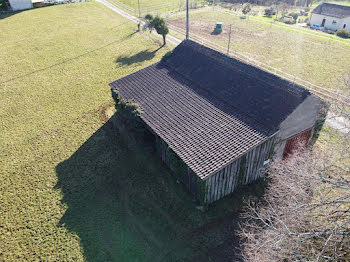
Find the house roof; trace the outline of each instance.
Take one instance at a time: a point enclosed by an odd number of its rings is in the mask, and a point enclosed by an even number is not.
[[[271,74],[227,56],[189,40],[186,40],[176,47],[170,56],[159,62],[113,82],[110,85],[114,91],[118,92],[123,99],[131,100],[140,105],[144,112],[141,117],[197,175],[203,179],[209,175],[217,171],[252,148],[265,141],[278,130],[280,124],[310,93],[305,89]]]
[[[312,13],[317,14],[334,17],[339,18],[341,18],[350,17],[350,6],[345,6],[336,4],[326,3],[322,3],[316,7],[312,12]]]

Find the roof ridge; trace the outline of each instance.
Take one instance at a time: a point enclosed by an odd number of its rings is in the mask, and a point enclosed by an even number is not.
[[[258,124],[264,127],[265,131],[269,132],[268,131],[272,132],[275,130],[272,130],[271,126],[270,126],[263,122],[257,119],[241,109],[229,102],[219,96],[215,95],[211,90],[202,86],[198,83],[189,78],[185,75],[175,69],[169,65],[163,62],[159,64],[163,64],[167,69],[172,71],[180,75],[188,81],[194,84],[199,88],[207,92],[213,97],[223,103],[230,106],[231,107],[235,108],[236,111],[239,111],[240,114],[245,117],[249,118]],[[273,126],[273,128],[278,128],[274,126]]]
[[[254,66],[248,64],[232,57],[203,45],[201,45],[191,40],[184,40],[186,41],[190,41],[191,44],[195,43],[194,44],[199,46],[203,49],[205,49],[212,53],[212,54],[204,54],[207,55],[211,55],[209,56],[217,61],[222,62],[250,77],[252,77],[260,81],[262,81],[274,88],[276,88],[294,95],[297,95],[293,90],[273,84],[253,75],[248,74],[247,72],[241,69],[236,65],[234,65],[230,62],[240,63],[242,65],[250,67],[250,69],[264,72],[268,74],[269,76],[278,78],[278,79],[288,83],[289,82],[291,83],[298,88],[309,93],[310,93],[310,91],[302,86],[298,84],[293,83],[269,72]],[[213,57],[213,53],[222,57],[222,58],[216,57],[218,56],[214,56]],[[230,60],[231,61],[226,61],[226,60]]]
[[[179,46],[174,49],[174,51],[181,46],[188,47],[204,56],[209,57],[217,62],[222,65],[230,66],[230,68],[240,72],[249,78],[253,78],[264,83],[268,85],[273,89],[277,89],[287,94],[304,99],[311,94],[309,90],[301,86],[286,80],[278,76],[265,71],[240,61],[210,48],[199,44],[191,40],[184,40]],[[174,71],[193,83],[195,83],[198,87],[207,92],[212,96],[222,102],[231,107],[236,109],[241,115],[249,118],[258,124],[270,131],[278,128],[278,125],[264,121],[260,120],[250,113],[245,110],[240,108],[233,103],[228,101],[221,96],[216,95],[213,91],[198,83],[184,74],[175,69],[170,63],[166,63],[168,59],[164,59],[161,63],[166,65]],[[244,70],[241,69],[240,66],[244,66],[251,70],[255,70],[257,72],[267,74],[264,78],[255,76],[254,74],[250,74]],[[275,84],[271,84],[271,80],[277,80],[282,81],[286,84],[293,85],[293,88],[284,88],[281,86]],[[233,61],[236,64],[232,64]],[[171,56],[168,57],[170,60]],[[194,48],[199,47],[196,49]]]

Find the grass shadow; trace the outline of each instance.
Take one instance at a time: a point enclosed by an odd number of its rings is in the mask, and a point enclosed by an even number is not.
[[[0,7],[0,20],[3,19],[5,19],[11,16],[21,13],[23,11],[25,10],[14,11],[8,10],[5,11],[1,10],[1,5]]]
[[[130,56],[121,56],[119,57],[114,61],[118,64],[125,65],[130,65],[136,63],[140,63],[149,60],[153,59],[155,56],[157,51],[161,49],[164,46],[162,46],[153,51],[149,51],[149,50],[142,51],[134,55]]]
[[[171,175],[168,170],[155,155],[145,151],[141,146],[129,147],[113,127],[112,120],[108,120],[105,124],[90,137],[71,157],[57,165],[56,170],[58,181],[56,188],[61,190],[63,196],[62,201],[66,207],[66,211],[59,224],[79,237],[85,260],[90,261],[208,261],[238,261],[240,256],[238,251],[239,247],[235,231],[237,226],[239,210],[242,206],[242,199],[254,195],[262,195],[264,187],[258,184],[245,188],[230,196],[210,206],[208,212],[201,212],[197,210],[191,200],[191,196]]]

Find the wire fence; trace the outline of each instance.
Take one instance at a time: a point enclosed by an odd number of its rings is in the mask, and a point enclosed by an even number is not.
[[[195,41],[220,52],[228,55],[248,64],[252,65],[261,69],[265,71],[279,76],[291,82],[305,87],[314,93],[330,100],[337,101],[345,105],[350,106],[350,101],[349,97],[343,95],[337,92],[332,91],[328,89],[315,84],[288,73],[280,69],[271,66],[234,50],[230,50],[228,46],[223,46],[217,43],[215,43],[205,38],[191,32],[190,35],[190,39]],[[168,27],[173,31],[179,34],[184,35],[186,34],[185,29],[176,26],[168,23]]]
[[[169,16],[170,13],[175,14],[173,13],[181,12],[186,10],[186,1],[184,0],[173,1],[171,2],[155,5],[147,6],[143,6],[143,2],[140,2],[140,8],[133,8],[117,0],[110,0],[111,3],[122,9],[130,14],[140,18],[144,17],[146,14],[150,14],[162,16]],[[203,7],[207,4],[207,0],[190,0],[189,4],[189,8],[192,9],[196,9],[202,7]]]

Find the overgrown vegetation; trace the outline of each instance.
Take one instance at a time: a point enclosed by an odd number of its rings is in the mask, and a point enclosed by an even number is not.
[[[242,235],[246,240],[244,252],[247,261],[265,262],[290,260],[297,261],[347,261],[350,257],[349,246],[350,242],[348,237],[350,233],[350,216],[348,212],[350,204],[349,162],[348,147],[349,141],[344,141],[347,145],[342,152],[343,156],[339,160],[338,152],[323,152],[316,148],[313,152],[298,153],[289,158],[287,162],[271,164],[269,171],[269,177],[271,181],[263,201],[256,203],[250,203],[244,214],[246,222],[242,224],[243,231]]]
[[[171,170],[173,171],[176,176],[178,180],[182,181],[182,177],[186,176],[187,172],[187,167],[185,163],[180,159],[172,149],[168,147],[167,150],[167,155],[168,157]]]
[[[7,0],[0,0],[0,12],[3,11],[7,11],[8,9],[9,4]]]
[[[345,261],[350,259],[349,241],[350,229],[350,183],[349,179],[350,173],[350,126],[345,126],[340,133],[325,127],[321,133],[320,139],[314,148],[301,152],[296,152],[284,162],[273,162],[268,169],[268,176],[270,182],[263,198],[257,201],[249,201],[245,210],[242,214],[244,219],[241,224],[241,235],[244,240],[244,256],[246,261],[260,262],[277,261]],[[344,117],[345,106],[339,103],[333,102],[331,106],[331,118]]]
[[[122,99],[121,98],[116,90],[112,90],[112,96],[114,100],[115,104],[116,113],[115,116],[117,122],[118,120],[118,124],[122,124],[124,128],[128,131],[136,133],[140,135],[146,131],[146,127],[142,119],[141,120],[141,115],[143,112],[139,106],[139,105],[130,100],[126,101]]]
[[[350,38],[350,32],[344,29],[339,29],[341,30],[337,30],[336,35],[343,38]]]

